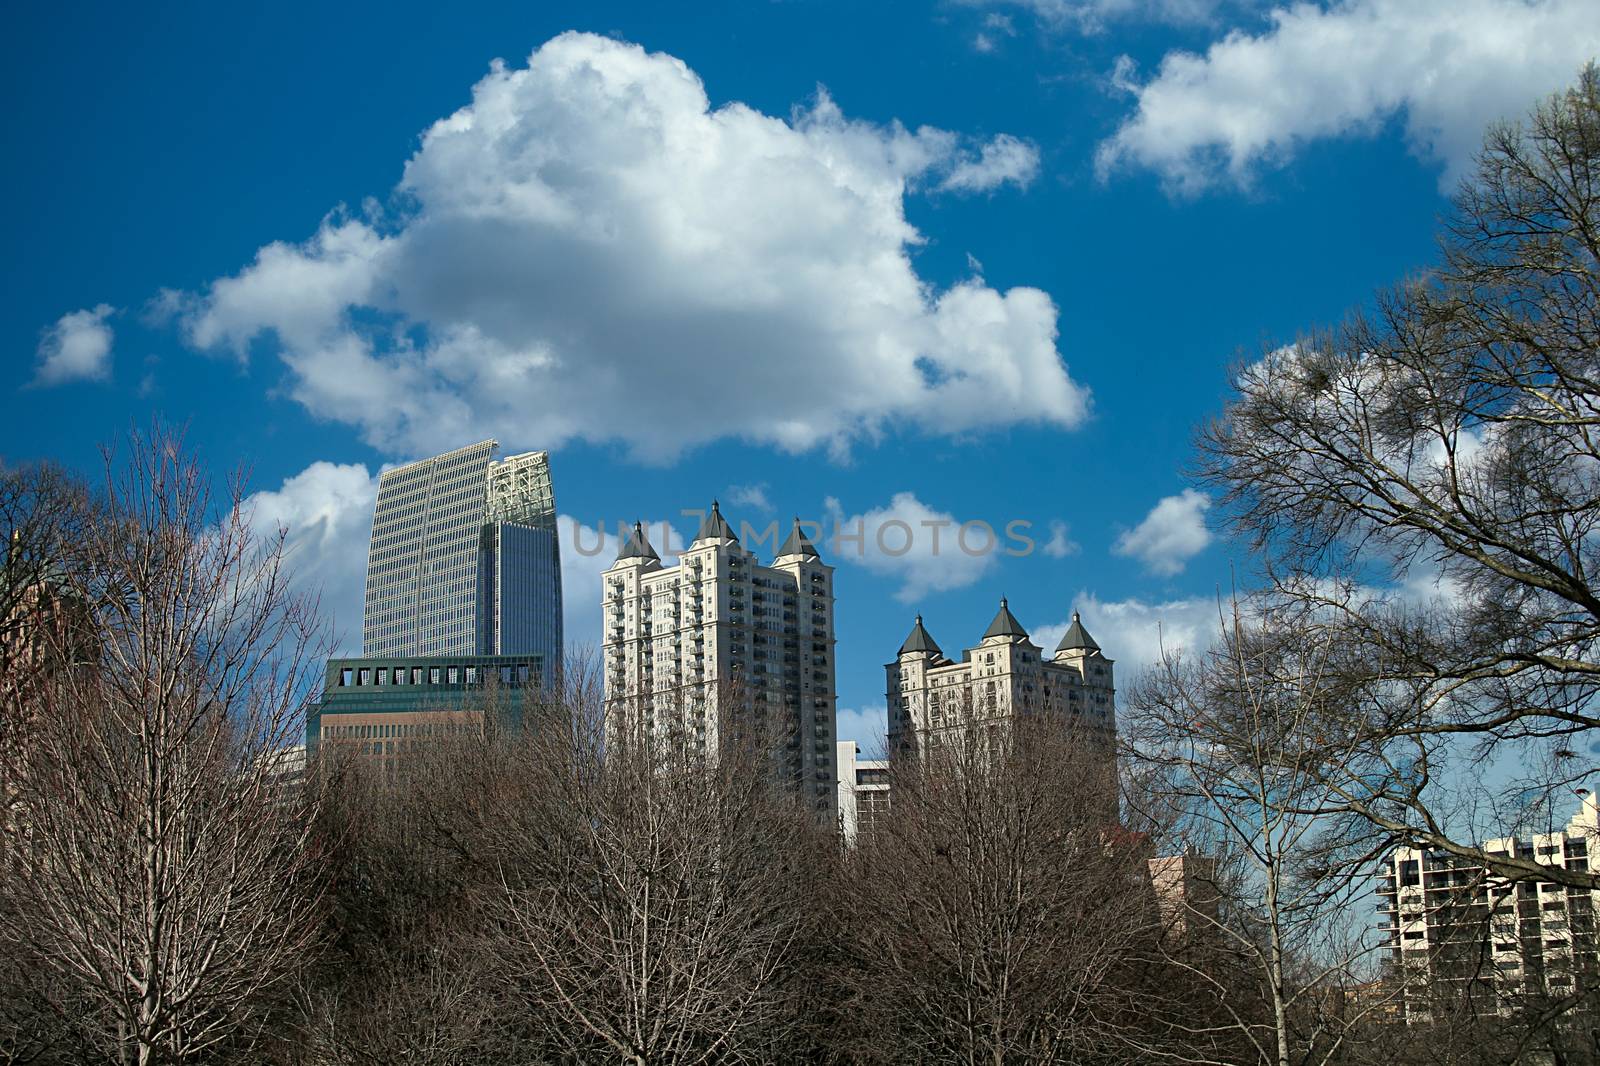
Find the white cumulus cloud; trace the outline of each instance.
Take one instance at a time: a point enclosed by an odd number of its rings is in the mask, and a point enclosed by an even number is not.
[[[765,483],[752,485],[738,485],[730,487],[727,494],[729,502],[737,506],[750,507],[767,513],[774,509],[767,494],[767,487]]]
[[[700,79],[679,59],[606,38],[574,33],[551,39],[518,68],[498,63],[473,87],[471,104],[425,130],[386,214],[375,208],[359,219],[336,211],[307,241],[269,243],[246,268],[196,294],[163,299],[195,347],[246,355],[261,334],[275,335],[293,395],[315,414],[357,425],[373,445],[396,454],[428,453],[487,435],[549,449],[570,440],[623,441],[639,459],[667,461],[686,448],[730,436],[798,452],[821,446],[840,453],[891,428],[959,434],[1030,422],[1072,428],[1086,415],[1087,393],[1069,375],[1057,348],[1057,305],[1037,288],[994,289],[976,277],[940,291],[920,278],[909,255],[925,238],[906,220],[905,197],[918,191],[978,192],[1030,180],[1039,168],[1034,148],[1004,134],[985,144],[942,130],[852,120],[824,93],[785,120],[734,102],[712,109]]]
[[[861,758],[874,759],[885,757],[887,732],[887,715],[885,706],[856,708],[842,708],[837,709],[836,738],[841,741],[853,740],[857,743]]]
[[[1189,559],[1203,551],[1212,537],[1205,524],[1205,515],[1211,503],[1209,497],[1195,489],[1185,489],[1179,494],[1163,498],[1136,527],[1123,533],[1112,548],[1115,554],[1139,558],[1150,572],[1169,577],[1181,573]]]
[[[828,517],[824,533],[832,556],[826,561],[860,566],[871,572],[901,582],[894,596],[903,603],[914,603],[930,593],[971,586],[995,568],[999,553],[1012,544],[1005,531],[932,509],[910,492],[895,493],[888,505],[847,517],[838,499],[830,497],[824,502]]]
[[[355,655],[361,650],[365,572],[378,477],[361,464],[337,464],[319,460],[286,480],[276,489],[253,493],[243,506],[259,536],[274,537],[280,528],[286,531],[286,561],[298,591],[319,595],[322,618],[327,620],[341,652]]]
[[[54,325],[45,330],[37,350],[37,366],[33,384],[40,386],[51,386],[77,380],[104,381],[110,377],[113,330],[106,320],[115,312],[112,306],[103,303],[91,309],[80,310],[63,315]]]
[[[1080,545],[1070,538],[1070,528],[1066,522],[1059,520],[1052,520],[1049,524],[1049,538],[1041,548],[1046,556],[1059,559],[1076,554],[1080,549]]]
[[[1025,187],[1035,179],[1040,169],[1039,152],[1033,145],[1011,135],[1002,134],[981,147],[977,156],[963,159],[952,168],[939,185],[941,190],[961,192],[982,192],[994,190],[1008,183]]]
[[[1443,183],[1449,185],[1465,174],[1489,121],[1520,117],[1542,96],[1572,82],[1583,63],[1600,52],[1600,14],[1592,0],[1337,0],[1328,4],[1298,3],[1271,10],[1268,29],[1256,34],[1233,30],[1201,54],[1170,51],[1147,82],[1130,81],[1125,62],[1116,81],[1136,93],[1136,110],[1096,153],[1100,174],[1137,166],[1157,172],[1172,191],[1193,195],[1223,180],[1246,187],[1260,168],[1284,164],[1309,140],[1373,133],[1398,115],[1415,154],[1444,164]]]
[[[1074,597],[1073,608],[1080,613],[1082,623],[1107,657],[1117,661],[1123,686],[1139,672],[1159,663],[1164,655],[1171,655],[1181,650],[1192,653],[1211,647],[1220,632],[1219,606],[1216,597],[1195,597],[1156,602],[1133,599],[1107,601],[1086,590]],[[1070,618],[1031,631],[1032,641],[1050,654],[1070,624]]]

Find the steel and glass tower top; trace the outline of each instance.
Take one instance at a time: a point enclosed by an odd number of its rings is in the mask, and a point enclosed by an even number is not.
[[[497,441],[489,440],[384,472],[380,478],[370,546],[365,597],[363,645],[366,656],[401,657],[440,655],[542,655],[546,664],[559,665],[562,651],[560,563],[553,494],[547,453],[532,452],[496,460]]]

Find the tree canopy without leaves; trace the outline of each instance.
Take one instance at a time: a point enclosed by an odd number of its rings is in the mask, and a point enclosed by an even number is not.
[[[1476,174],[1454,199],[1437,269],[1381,297],[1374,311],[1339,329],[1269,353],[1238,371],[1235,400],[1201,436],[1203,477],[1220,492],[1238,527],[1262,553],[1277,602],[1297,606],[1345,645],[1346,726],[1366,734],[1370,757],[1342,802],[1381,835],[1484,860],[1502,875],[1594,887],[1597,878],[1515,856],[1485,857],[1442,786],[1460,775],[1536,766],[1539,776],[1505,792],[1489,819],[1510,828],[1528,816],[1530,787],[1551,803],[1552,820],[1562,820],[1593,762],[1574,751],[1600,720],[1600,591],[1594,583],[1600,548],[1600,75],[1591,65],[1572,88],[1537,107],[1526,122],[1496,125],[1487,134]]]
[[[8,865],[0,885],[0,956],[22,963],[15,976],[106,1061],[152,1066],[241,1053],[255,1046],[313,939],[317,888],[306,791],[289,789],[278,751],[298,737],[305,666],[318,649],[315,605],[289,593],[281,538],[256,537],[236,491],[215,507],[206,475],[172,435],[132,440],[127,456],[110,460],[92,518],[78,526],[74,544],[37,578],[70,610],[21,629],[20,640],[46,654],[9,657],[34,674],[16,686],[27,730],[23,742],[8,749],[4,774],[15,794],[0,844]]]
[[[987,737],[977,732],[895,762],[891,810],[864,839],[847,866],[839,926],[849,930],[848,950],[838,977],[844,996],[842,1009],[863,1034],[860,1057],[869,1062],[1029,1063],[1142,1061],[1172,1033],[1164,1028],[1172,987],[1151,979],[1161,921],[1148,879],[1146,839],[1123,828],[1117,818],[1112,756],[1101,736],[1053,720],[1021,722]]]

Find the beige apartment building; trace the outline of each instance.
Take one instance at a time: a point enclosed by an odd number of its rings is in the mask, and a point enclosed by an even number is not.
[[[886,664],[889,751],[896,756],[910,752],[930,753],[959,739],[994,736],[1015,717],[1052,717],[1109,741],[1116,735],[1113,660],[1106,657],[1074,612],[1072,623],[1049,657],[1034,643],[1002,597],[998,612],[976,645],[961,652],[959,659],[947,658],[918,615],[894,662]]]
[[[1596,891],[1547,881],[1506,882],[1490,876],[1482,865],[1437,851],[1400,847],[1387,857],[1378,876],[1380,927],[1386,939],[1390,980],[1400,982],[1399,1002],[1407,1021],[1431,1021],[1436,1013],[1467,1005],[1506,1014],[1532,999],[1572,994],[1582,975],[1600,972],[1595,923]],[[1565,829],[1524,838],[1506,837],[1485,841],[1483,851],[1495,857],[1515,856],[1583,872],[1600,871],[1600,815],[1594,795],[1588,795]]]
[[[839,740],[837,744],[838,807],[841,832],[846,843],[853,845],[859,837],[869,837],[888,812],[891,796],[889,763],[887,759],[868,759],[861,756],[859,745],[853,740]]]
[[[720,726],[731,721],[774,738],[783,770],[823,820],[837,818],[836,709],[833,568],[824,563],[797,519],[771,564],[763,564],[741,542],[715,502],[697,534],[673,566],[665,566],[638,523],[602,579],[603,652],[607,730],[633,727],[652,737],[674,736],[709,757],[718,752]]]

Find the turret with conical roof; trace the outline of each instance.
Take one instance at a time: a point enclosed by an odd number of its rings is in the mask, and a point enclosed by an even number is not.
[[[796,516],[788,536],[778,551],[775,558],[781,559],[793,556],[799,556],[812,559],[820,559],[820,554],[805,533],[801,520]]]
[[[1082,624],[1079,613],[1074,610],[1071,623],[1055,650],[1055,654],[1059,658],[1064,652],[1100,653],[1100,647],[1089,634]]]
[[[999,611],[981,638],[985,641],[996,638],[1009,641],[1017,639],[1027,640],[1028,636],[1026,631],[1010,611],[1006,598],[1001,597]]]
[[[738,539],[729,524],[721,514],[719,502],[714,499],[711,510],[704,520],[695,538],[696,544],[706,541],[732,541],[737,543]]]
[[[922,617],[919,613],[915,618],[913,629],[901,646],[898,654],[902,656],[909,654],[930,654],[936,657],[942,656],[942,651],[924,626]]]
[[[1114,662],[1104,655],[1100,647],[1084,626],[1078,612],[1074,611],[1069,626],[1057,646],[1052,657],[1053,663],[1078,673],[1087,691],[1088,707],[1097,711],[1103,707],[1109,722],[1112,711],[1112,698],[1114,691]]]
[[[641,523],[636,521],[631,532],[621,545],[616,562],[635,559],[647,562],[660,562],[660,558],[649,542]]]

